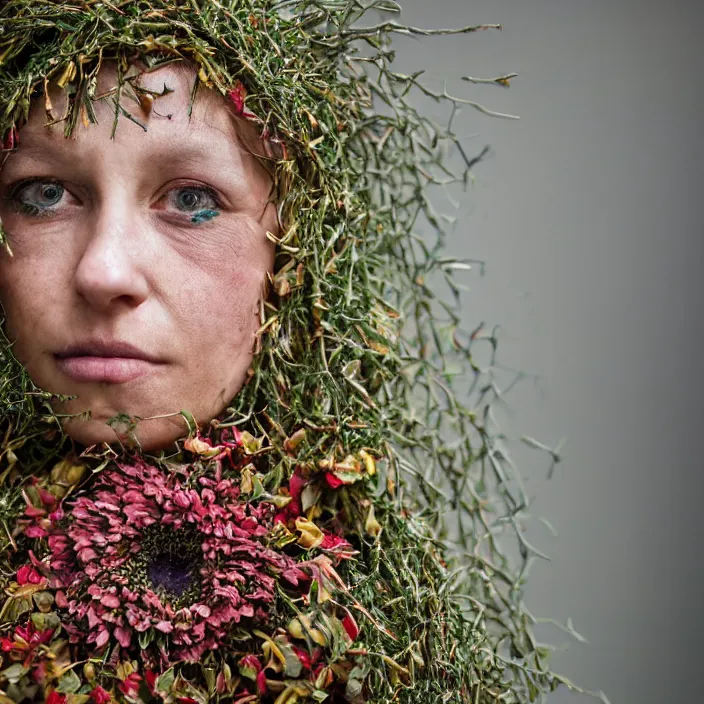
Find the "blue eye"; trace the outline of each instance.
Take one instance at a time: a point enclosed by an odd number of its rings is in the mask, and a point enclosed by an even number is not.
[[[180,210],[190,212],[208,210],[216,210],[220,208],[220,204],[214,192],[207,188],[203,187],[184,187],[173,190],[176,194],[175,203]]]
[[[7,197],[17,211],[29,216],[49,216],[56,213],[59,205],[63,199],[66,192],[63,186],[60,182],[49,179],[37,179],[26,180],[15,185]],[[193,186],[174,187],[166,196],[172,207],[182,212],[196,217],[190,219],[196,224],[207,221],[218,215],[222,205],[216,193],[207,186]]]
[[[60,202],[64,194],[64,187],[59,183],[54,181],[44,180],[33,180],[35,181],[24,182],[17,185],[10,194],[9,198],[17,206],[19,210],[29,215],[39,215],[46,211],[49,211],[55,205]]]

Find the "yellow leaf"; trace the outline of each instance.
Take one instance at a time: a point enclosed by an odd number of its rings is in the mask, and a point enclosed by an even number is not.
[[[136,662],[132,661],[124,661],[117,666],[116,671],[116,675],[121,681],[125,681],[130,674],[137,672],[138,668]]]
[[[320,672],[317,677],[315,681],[315,688],[322,690],[326,690],[332,683],[334,679],[334,675],[332,670],[330,666],[325,666]]]
[[[66,704],[87,704],[91,699],[90,695],[86,694],[68,693],[66,696]]]
[[[68,83],[73,80],[77,72],[76,66],[73,62],[69,62],[66,66],[61,76],[57,82],[58,87],[63,89],[66,85]]]
[[[282,666],[285,666],[286,660],[284,655],[276,643],[264,632],[257,630],[253,630],[253,634],[264,640],[262,647],[265,657],[270,657],[272,654],[278,659]]]
[[[253,476],[252,471],[253,465],[249,464],[243,469],[241,473],[240,490],[242,494],[248,494],[252,493],[253,489]]]
[[[319,125],[319,123],[317,119],[316,119],[314,115],[304,108],[302,110],[306,115],[311,125],[312,129],[317,129]]]
[[[368,475],[373,477],[376,473],[376,465],[374,457],[368,453],[364,450],[361,450],[359,454],[363,461]]]
[[[302,517],[298,517],[295,522],[296,530],[298,530],[301,534],[297,541],[299,545],[308,549],[316,548],[323,542],[324,536],[319,527],[311,521]]]
[[[214,456],[218,454],[222,451],[222,447],[213,447],[202,439],[194,436],[187,438],[184,442],[184,448],[188,451],[206,458]]]
[[[288,627],[289,632],[292,637],[299,639],[305,639],[306,635],[318,645],[322,647],[327,644],[327,639],[323,632],[318,629],[311,626],[309,617],[305,614],[300,614],[299,617],[292,619]]]
[[[270,500],[277,508],[283,508],[289,504],[293,499],[293,497],[280,494],[278,494],[273,496]]]
[[[347,455],[343,461],[334,464],[334,471],[350,472],[359,473],[361,470],[361,465],[359,461],[352,455]]]
[[[323,511],[321,507],[317,504],[314,504],[307,509],[306,514],[306,518],[312,521],[322,515]]]
[[[374,507],[375,506],[371,505],[365,523],[365,531],[373,537],[377,537],[380,533],[382,529],[381,524],[376,520],[374,511]]]
[[[11,596],[15,599],[21,599],[32,595],[45,589],[47,585],[46,579],[43,578],[39,584],[26,584],[18,587]]]
[[[289,686],[283,691],[279,695],[276,700],[274,704],[294,704],[300,699],[293,688]]]
[[[300,428],[284,441],[284,449],[289,453],[295,453],[298,447],[305,438],[306,436],[306,428]]]
[[[274,289],[279,297],[285,297],[290,293],[291,289],[291,285],[286,277],[283,277],[275,279]]]
[[[241,440],[243,444],[245,450],[247,454],[253,454],[260,450],[262,445],[262,439],[255,438],[252,434],[247,431],[243,431],[241,434]]]

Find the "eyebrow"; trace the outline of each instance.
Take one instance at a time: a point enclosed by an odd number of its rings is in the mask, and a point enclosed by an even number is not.
[[[231,159],[233,154],[240,154],[245,151],[239,139],[233,134],[232,140],[224,132],[198,121],[198,133],[183,129],[171,139],[153,144],[145,144],[139,158],[146,163],[155,159],[165,159],[174,164],[193,164],[212,161],[222,162],[226,159],[233,168],[239,165]],[[33,162],[56,164],[64,162],[68,159],[76,160],[76,141],[61,136],[44,138],[39,142],[25,143],[18,155]]]

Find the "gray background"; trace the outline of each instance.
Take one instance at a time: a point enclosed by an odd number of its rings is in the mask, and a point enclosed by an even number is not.
[[[555,628],[539,632],[543,640],[570,648],[556,652],[553,667],[587,689],[603,689],[613,704],[659,704],[702,701],[701,688],[701,522],[702,350],[702,186],[704,174],[702,4],[680,0],[667,2],[611,0],[527,0],[510,2],[463,0],[401,0],[405,22],[433,28],[485,23],[502,23],[505,29],[466,36],[399,41],[396,68],[404,72],[426,66],[428,84],[477,101],[496,110],[521,115],[520,121],[492,119],[466,107],[455,127],[469,153],[478,153],[485,143],[493,147],[489,159],[475,168],[476,183],[464,198],[457,227],[447,244],[452,253],[487,261],[486,276],[469,273],[465,326],[501,324],[499,359],[504,365],[538,376],[540,382],[523,381],[506,396],[512,412],[501,417],[505,430],[516,439],[524,432],[553,447],[564,437],[563,460],[548,482],[546,456],[517,442],[510,445],[534,499],[532,513],[546,517],[559,533],[556,538],[536,521],[530,539],[553,558],[532,568],[526,602],[532,613],[572,622],[590,644],[577,643]],[[509,90],[459,81],[461,75],[492,77],[514,71],[519,74]],[[560,690],[548,698],[551,704],[591,700]]]

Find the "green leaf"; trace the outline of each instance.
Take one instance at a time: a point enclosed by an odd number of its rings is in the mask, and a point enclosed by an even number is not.
[[[265,490],[262,481],[262,474],[254,474],[252,477],[253,489],[251,497],[252,500],[255,500],[265,494]]]
[[[44,613],[36,612],[31,614],[31,620],[37,630],[41,631],[49,629],[56,629],[60,624],[60,620],[58,616],[55,612]]]
[[[151,628],[147,630],[139,633],[138,637],[138,641],[140,646],[143,650],[147,648],[152,641],[154,637],[154,632]]]
[[[319,502],[321,494],[321,489],[319,485],[307,484],[301,494],[301,502],[302,512],[305,514],[308,510],[310,508]]]
[[[182,409],[179,414],[184,418],[189,430],[189,434],[194,434],[198,430],[198,425],[193,415],[188,410]]]
[[[362,696],[363,686],[368,670],[369,669],[363,666],[357,665],[349,673],[345,691],[346,698],[353,700]]]
[[[72,670],[70,670],[60,678],[57,691],[61,693],[76,693],[79,689],[81,685],[81,681],[77,674]]]
[[[159,676],[155,684],[155,689],[160,692],[169,693],[172,687],[175,680],[175,675],[173,666]]]
[[[1,613],[2,618],[2,622],[17,622],[23,614],[33,609],[32,597],[20,597],[22,598],[9,597],[5,603]]]
[[[11,684],[15,684],[19,682],[24,675],[28,672],[27,668],[23,667],[21,663],[15,663],[4,670],[0,672],[1,677],[7,680]]]
[[[279,648],[284,656],[285,662],[284,668],[286,677],[297,678],[300,676],[302,669],[302,664],[298,658],[290,645],[282,641],[277,640],[276,644]]]

